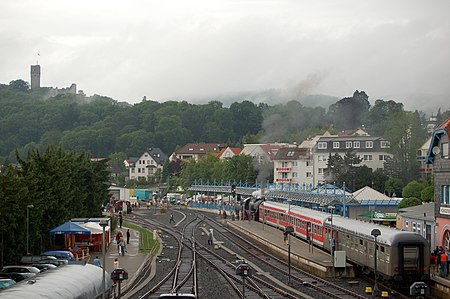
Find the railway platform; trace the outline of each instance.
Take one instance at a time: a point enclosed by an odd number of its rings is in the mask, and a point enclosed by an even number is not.
[[[291,263],[296,266],[322,277],[345,277],[349,278],[354,277],[354,272],[351,264],[346,263],[346,267],[338,268],[334,268],[334,263],[330,254],[319,249],[291,235]],[[288,246],[284,240],[283,232],[280,230],[260,222],[243,220],[224,220],[227,226],[267,246],[272,250],[287,257],[288,251]]]
[[[122,282],[121,287],[123,293],[132,283],[136,277],[136,274],[140,272],[141,267],[145,264],[146,260],[152,258],[152,254],[139,253],[139,232],[134,230],[130,229],[131,238],[130,237],[130,242],[126,247],[126,251],[125,255],[119,255],[118,250],[117,244],[115,242],[113,237],[110,241],[107,252],[105,254],[105,270],[109,275],[114,269],[114,260],[118,257],[119,264],[119,268],[125,269],[128,273],[129,279]],[[90,264],[92,261],[97,255],[102,262],[102,252],[91,252],[91,257]],[[125,237],[126,235],[127,227],[119,228],[111,235],[114,236],[120,229]]]

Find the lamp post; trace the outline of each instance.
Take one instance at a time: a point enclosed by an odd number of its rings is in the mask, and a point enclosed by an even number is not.
[[[328,208],[330,211],[330,216],[326,219],[329,221],[330,221],[331,228],[330,233],[331,231],[330,241],[330,245],[332,258],[333,266],[334,268],[334,258],[335,244],[333,226],[333,211],[334,207],[333,206],[329,206]]]
[[[27,239],[26,250],[26,254],[29,254],[29,210],[30,208],[34,208],[34,205],[27,205],[27,234]]]
[[[381,236],[381,231],[378,229],[374,229],[371,231],[371,235],[374,236],[375,241],[374,245],[374,259],[375,279],[373,291],[373,295],[376,297],[378,296],[378,292],[377,277],[377,238],[380,234]]]
[[[102,270],[103,274],[102,275],[103,279],[102,284],[102,299],[105,299],[105,289],[106,291],[105,284],[105,252],[106,248],[105,239],[105,227],[108,225],[109,221],[108,219],[101,219],[99,224],[102,228],[102,266],[103,264]]]

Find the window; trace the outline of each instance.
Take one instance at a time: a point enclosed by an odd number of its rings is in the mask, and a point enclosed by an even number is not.
[[[346,141],[346,148],[352,148],[352,141]]]
[[[285,168],[288,167],[288,162],[281,162],[281,167]]]
[[[131,168],[131,173],[135,173],[135,168]]]
[[[298,162],[297,161],[293,161],[292,164],[293,167],[298,166]]]
[[[409,225],[408,221],[405,221],[405,230],[408,231],[409,230],[408,227],[408,223]]]
[[[415,232],[416,232],[416,224],[417,223],[413,222],[412,227],[412,231]]]
[[[389,148],[390,146],[390,145],[389,141],[383,140],[380,142],[380,147],[383,148]]]
[[[339,142],[333,142],[333,148],[337,149],[340,148]]]
[[[442,143],[442,158],[447,159],[449,158],[449,143]]]
[[[356,148],[360,148],[360,141],[354,141],[353,143],[353,147]]]
[[[365,143],[365,147],[368,148],[373,148],[373,141],[366,141]]]
[[[372,155],[364,155],[363,160],[366,161],[372,161]]]
[[[441,197],[442,195],[441,203],[444,204],[450,204],[450,186],[448,185],[442,185],[441,187],[442,193]]]
[[[326,162],[327,160],[327,156],[325,155],[318,155],[318,161],[323,162],[321,161]]]
[[[324,172],[324,168],[318,168],[318,174],[323,174]]]
[[[311,166],[311,162],[310,161],[306,161],[306,165],[307,167]]]
[[[385,159],[384,160],[384,155],[379,155],[379,161],[384,161]]]
[[[310,172],[306,172],[306,176],[307,178],[312,177],[312,173]]]
[[[293,178],[297,178],[298,177],[298,173],[297,172],[293,172],[292,175]]]
[[[327,149],[327,143],[325,142],[318,142],[318,149]]]

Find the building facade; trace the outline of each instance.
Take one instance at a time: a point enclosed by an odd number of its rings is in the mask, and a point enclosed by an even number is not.
[[[150,176],[155,174],[159,168],[162,172],[163,165],[167,157],[159,148],[148,148],[139,158],[135,159],[131,159],[127,160],[129,172],[129,179],[134,180],[139,178],[143,178],[147,179],[149,175]]]
[[[313,168],[311,151],[307,148],[288,147],[279,149],[274,159],[274,181],[277,183],[284,183],[301,184],[305,183],[308,186],[313,183]]]
[[[366,166],[374,171],[378,169],[384,169],[384,162],[393,156],[387,152],[389,146],[389,142],[380,137],[362,136],[328,136],[324,137],[320,137],[314,146],[313,163],[313,179],[314,177],[313,185],[325,183],[324,171],[327,167],[329,156],[337,154],[344,157],[346,153],[352,151],[362,160],[359,165]]]
[[[450,249],[450,171],[449,142],[450,117],[448,119],[434,129],[427,156],[426,162],[433,165],[434,183],[434,198],[435,206],[436,228],[436,246],[442,246],[447,249]]]

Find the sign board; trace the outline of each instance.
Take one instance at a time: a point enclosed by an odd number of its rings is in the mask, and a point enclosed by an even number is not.
[[[440,207],[440,214],[445,215],[450,215],[450,207]]]

